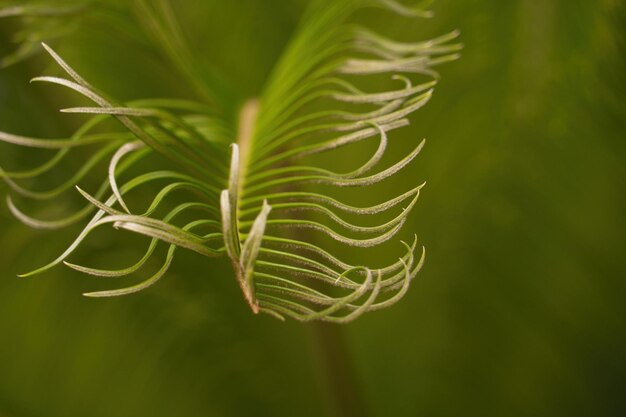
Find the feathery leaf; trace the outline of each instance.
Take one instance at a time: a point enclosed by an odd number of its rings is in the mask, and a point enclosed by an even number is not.
[[[37,167],[15,172],[0,171],[0,175],[13,191],[28,199],[53,201],[86,177],[96,177],[101,160],[109,160],[102,184],[93,194],[76,187],[89,205],[63,219],[47,220],[30,218],[8,197],[7,201],[12,214],[29,226],[48,229],[66,226],[93,215],[71,246],[53,262],[22,276],[34,275],[62,263],[77,271],[100,277],[123,277],[140,271],[162,241],[169,246],[161,268],[148,279],[132,287],[84,294],[93,298],[131,294],[155,284],[168,271],[178,246],[208,256],[229,256],[235,276],[252,311],[304,321],[321,320],[341,323],[350,321],[364,313],[392,305],[403,297],[424,262],[425,251],[416,257],[417,240],[411,245],[402,242],[403,249],[398,258],[385,266],[369,265],[367,252],[399,234],[417,200],[423,185],[412,185],[405,193],[368,207],[356,207],[337,198],[332,190],[347,187],[367,188],[398,174],[417,157],[425,143],[422,139],[405,157],[381,168],[393,131],[409,125],[409,116],[430,101],[439,76],[435,66],[457,59],[461,44],[452,42],[460,35],[456,31],[425,42],[400,43],[354,23],[357,10],[378,7],[407,19],[430,17],[425,5],[407,6],[395,0],[314,0],[291,43],[279,59],[260,97],[244,100],[237,116],[228,112],[232,92],[195,63],[168,1],[160,0],[152,4],[138,0],[136,10],[140,25],[209,105],[189,100],[153,99],[120,103],[96,89],[47,44],[42,45],[68,78],[41,76],[32,80],[65,87],[92,101],[96,107],[68,107],[60,111],[85,115],[89,120],[69,138],[41,139],[0,132],[0,142],[57,151],[48,161]],[[133,232],[150,239],[144,255],[131,266],[115,270],[93,268],[72,263],[68,259],[95,229],[106,226]],[[48,191],[30,190],[20,184],[23,179],[35,179],[55,168],[76,147],[88,145],[97,149],[67,181]],[[378,145],[373,153],[357,167],[330,170],[314,160],[317,155],[334,153],[376,140]],[[91,6],[72,9],[18,6],[0,9],[0,17],[31,16],[50,19],[87,12]],[[160,187],[143,213],[127,202],[137,188],[153,185]],[[363,91],[359,79],[382,76],[402,85],[387,90]],[[354,252],[350,259],[362,259],[355,264],[341,259],[324,237],[346,248],[338,253]],[[119,123],[118,130],[103,127],[103,121],[114,117]],[[141,167],[145,172],[128,177],[127,170]],[[160,163],[165,160],[175,168],[164,170]],[[176,193],[174,208],[167,202]]]

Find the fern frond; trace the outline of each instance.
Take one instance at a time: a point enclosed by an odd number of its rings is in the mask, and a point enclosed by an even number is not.
[[[43,47],[68,77],[41,76],[32,80],[69,89],[94,103],[93,107],[67,107],[61,112],[83,114],[88,120],[69,138],[43,139],[0,133],[0,142],[56,151],[49,160],[34,168],[9,172],[0,169],[0,177],[24,199],[56,201],[75,186],[88,205],[61,219],[37,219],[27,214],[8,196],[9,210],[28,226],[46,229],[65,227],[92,216],[69,248],[52,262],[23,276],[41,273],[62,263],[73,269],[97,277],[124,277],[141,271],[163,243],[168,249],[159,270],[141,283],[125,288],[84,294],[93,297],[123,296],[146,288],[162,278],[172,264],[178,246],[206,256],[228,256],[245,298],[254,313],[263,312],[278,318],[348,322],[366,312],[391,306],[405,295],[424,262],[425,250],[401,241],[399,256],[385,265],[369,265],[368,252],[397,236],[416,204],[423,185],[414,184],[396,197],[362,208],[345,202],[332,191],[347,187],[368,188],[400,173],[421,152],[425,141],[419,141],[411,152],[385,167],[381,167],[394,130],[407,126],[409,116],[430,101],[439,76],[434,67],[458,58],[457,31],[425,42],[400,43],[354,23],[356,11],[375,6],[409,19],[431,17],[424,4],[411,8],[393,0],[371,0],[313,1],[297,33],[273,71],[260,97],[245,100],[237,115],[228,114],[228,107],[219,104],[229,93],[214,88],[213,74],[202,82],[202,69],[195,65],[168,3],[162,0],[153,3],[137,1],[140,21],[174,64],[211,104],[165,99],[135,100],[124,104],[108,97],[88,82],[44,42]],[[149,242],[142,257],[133,264],[122,269],[103,269],[74,264],[68,259],[94,230],[108,226],[145,236]],[[75,148],[88,146],[96,150],[65,182],[45,191],[28,189],[19,182],[39,178],[59,166]],[[374,140],[379,146],[355,168],[348,160],[338,170],[319,163],[319,155],[332,155]],[[60,9],[12,8],[0,10],[0,17],[14,15],[63,16]],[[385,90],[366,91],[361,80],[384,76],[395,86]],[[138,189],[152,190],[155,197],[141,209],[133,197]],[[90,193],[77,185],[98,174],[103,178],[101,185]],[[112,117],[119,122],[118,130],[102,123]],[[101,174],[96,173],[105,159],[109,162]]]

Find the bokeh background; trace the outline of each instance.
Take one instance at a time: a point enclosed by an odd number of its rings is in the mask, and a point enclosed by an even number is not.
[[[397,38],[429,38],[459,27],[465,47],[462,60],[442,68],[443,78],[428,106],[415,115],[411,127],[396,135],[409,146],[418,137],[429,138],[424,153],[392,187],[429,181],[408,226],[427,248],[427,263],[404,300],[390,309],[369,314],[346,326],[307,325],[251,315],[226,263],[182,252],[165,280],[141,293],[116,299],[85,299],[80,292],[111,286],[61,267],[36,278],[18,279],[16,275],[49,261],[66,246],[77,229],[50,234],[30,230],[12,218],[3,204],[0,210],[0,417],[249,416],[619,416],[626,415],[626,101],[626,5],[619,0],[438,0],[434,5],[436,19],[399,22],[381,12],[363,15]],[[229,77],[238,95],[256,95],[294,30],[308,2],[287,0],[186,1],[174,2],[197,56]],[[118,99],[186,95],[183,85],[154,53],[113,27],[92,22],[54,45],[88,80]],[[40,56],[0,71],[0,131],[55,137],[69,133],[77,121],[56,111],[78,103],[74,95],[27,82],[52,68],[49,58]],[[0,162],[13,167],[29,163],[32,154],[12,146],[0,145]],[[117,250],[113,240],[99,239],[82,251],[85,264]],[[17,23],[0,19],[0,52],[7,55],[14,47],[10,41]]]

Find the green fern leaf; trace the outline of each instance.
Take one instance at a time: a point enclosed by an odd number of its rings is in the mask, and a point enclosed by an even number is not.
[[[32,80],[67,88],[94,103],[93,107],[65,108],[62,112],[83,114],[88,120],[70,138],[44,139],[0,133],[0,142],[55,151],[48,161],[37,167],[17,172],[0,172],[13,193],[25,198],[55,203],[87,177],[104,177],[100,187],[91,192],[75,187],[86,200],[86,206],[64,218],[50,220],[31,217],[9,195],[6,200],[12,213],[31,228],[56,229],[88,220],[74,242],[56,260],[23,276],[38,274],[62,263],[80,272],[101,277],[122,277],[139,272],[156,253],[157,245],[166,244],[168,249],[158,271],[140,284],[120,289],[86,293],[90,298],[125,295],[147,288],[166,274],[179,247],[207,256],[228,256],[245,298],[254,313],[263,312],[278,318],[348,322],[368,311],[384,308],[402,299],[423,264],[425,251],[416,244],[398,243],[398,257],[384,265],[369,265],[368,252],[397,237],[417,201],[422,185],[415,184],[400,195],[364,208],[345,203],[336,191],[347,187],[367,189],[397,174],[417,157],[425,142],[418,142],[411,153],[382,169],[391,131],[409,125],[408,117],[429,101],[439,77],[434,67],[458,58],[457,31],[425,42],[399,43],[355,24],[357,11],[375,6],[408,19],[431,17],[422,6],[408,7],[393,0],[313,1],[300,27],[271,74],[260,97],[244,99],[235,117],[229,107],[233,92],[213,73],[204,72],[194,60],[167,1],[136,2],[140,24],[152,41],[190,83],[204,102],[168,99],[147,99],[121,103],[107,96],[84,79],[46,43],[43,47],[65,73],[66,78],[45,76]],[[97,269],[67,261],[95,229],[111,226],[150,238],[145,254],[134,264],[117,270]],[[26,188],[21,182],[39,178],[62,163],[78,147],[98,148],[66,181],[52,189],[43,191]],[[35,17],[52,22],[69,14],[86,13],[98,3],[68,8],[16,6],[0,10],[0,17]],[[355,167],[347,160],[338,171],[325,166],[319,158],[375,141],[379,143],[372,155]],[[159,186],[151,202],[141,207],[129,200],[139,190],[153,185]],[[395,83],[391,90],[363,91],[360,80],[377,78]],[[4,61],[6,65],[27,56],[21,49],[33,50],[31,39]],[[118,130],[105,122],[113,117],[121,124]],[[99,162],[107,159],[108,170],[98,173]]]

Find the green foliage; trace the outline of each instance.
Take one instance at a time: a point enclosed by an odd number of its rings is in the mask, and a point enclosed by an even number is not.
[[[23,276],[39,274],[61,263],[94,276],[121,277],[137,272],[154,254],[159,241],[169,245],[162,267],[145,281],[127,288],[85,293],[92,297],[125,295],[146,288],[160,279],[169,270],[177,246],[211,257],[229,255],[237,280],[252,311],[301,320],[351,321],[363,313],[392,305],[404,296],[423,263],[425,250],[416,258],[416,241],[411,245],[402,242],[407,252],[385,266],[370,266],[363,248],[376,248],[399,233],[416,202],[422,185],[370,207],[356,207],[339,200],[319,187],[370,187],[398,173],[420,153],[423,141],[404,158],[375,173],[388,147],[388,132],[408,125],[408,116],[429,102],[439,76],[433,67],[458,58],[457,31],[428,41],[413,43],[395,42],[347,20],[362,8],[379,7],[412,19],[431,15],[420,7],[408,8],[391,0],[314,2],[273,71],[259,99],[244,100],[238,117],[226,114],[230,96],[214,77],[204,78],[185,41],[170,4],[164,0],[149,4],[141,0],[135,3],[140,24],[147,29],[147,39],[155,44],[207,103],[172,99],[145,99],[124,104],[110,98],[89,83],[44,42],[43,47],[69,78],[42,76],[31,80],[65,87],[95,103],[98,107],[72,107],[60,111],[90,116],[69,139],[42,139],[0,133],[0,140],[17,145],[58,150],[49,160],[27,171],[4,172],[2,176],[15,193],[34,200],[54,200],[88,176],[98,175],[98,162],[109,159],[107,180],[92,194],[77,188],[90,204],[60,219],[44,220],[27,215],[9,196],[7,200],[11,212],[26,225],[43,229],[66,227],[93,215],[72,245],[52,262]],[[94,230],[108,225],[152,238],[144,255],[133,265],[120,269],[98,269],[70,263],[66,260]],[[96,144],[97,148],[66,182],[49,191],[33,191],[18,184],[20,180],[40,177],[61,163],[72,149]],[[337,171],[306,161],[315,156],[353,146],[379,136],[379,144],[374,153],[360,166],[349,160]],[[3,16],[33,17],[53,22],[100,7],[92,2],[81,7],[26,6],[6,8]],[[316,241],[316,234],[326,235],[337,242],[361,250],[355,263],[346,262]],[[134,190],[158,182],[160,187],[146,210],[130,210],[126,200]],[[385,91],[365,91],[358,87],[364,77],[388,76],[399,85]],[[149,162],[142,173],[118,183],[118,177],[154,156],[166,158],[175,168],[166,171],[158,160]],[[116,118],[126,131],[101,129],[108,116]],[[345,216],[381,218],[376,225],[364,225]],[[25,30],[36,34],[40,21],[25,22]],[[174,193],[176,204],[161,213]],[[232,145],[230,164],[227,156]]]
[[[228,256],[209,258],[179,248],[164,280],[144,291],[125,297],[86,298],[79,293],[127,287],[153,275],[166,260],[168,244],[159,243],[141,270],[125,278],[90,278],[62,265],[34,278],[20,279],[14,276],[55,259],[73,241],[87,220],[53,232],[25,227],[0,203],[0,416],[85,417],[325,416],[329,415],[479,417],[525,416],[612,417],[624,414],[626,309],[623,301],[626,239],[624,146],[626,81],[626,5],[616,0],[440,0],[432,4],[434,19],[410,19],[379,9],[362,10],[351,20],[396,40],[410,42],[460,29],[465,46],[462,61],[442,67],[444,77],[429,104],[410,117],[412,125],[390,132],[384,167],[404,158],[425,136],[428,140],[418,159],[385,181],[367,188],[340,188],[315,184],[310,186],[358,208],[374,205],[428,181],[399,235],[360,258],[354,248],[311,233],[311,238],[348,262],[379,264],[399,256],[401,239],[427,245],[427,261],[401,303],[341,326],[278,320],[251,314],[235,282]],[[192,85],[127,9],[129,0],[110,0],[111,13],[85,13],[61,20],[71,32],[46,42],[85,79],[129,107],[149,107],[133,99],[167,97],[206,103],[215,78],[228,97],[218,117],[230,117],[229,126],[237,126],[236,118],[245,98],[261,96],[271,72],[293,38],[310,0],[175,1],[171,3],[206,86]],[[27,80],[41,74],[68,78],[37,41],[31,58],[0,71],[0,130],[28,137],[70,138],[90,115],[58,114],[58,108],[95,106],[71,90]],[[151,243],[140,235],[103,226],[94,231],[67,261],[100,269],[126,268],[141,258]],[[72,148],[60,164],[39,178],[15,180],[30,191],[48,190],[66,181],[103,143],[95,137],[93,145]],[[53,203],[26,199],[10,191],[15,204],[32,217],[55,220],[87,205],[81,194],[71,188]],[[349,161],[367,161],[380,144],[378,135],[351,149],[347,147],[313,158],[310,164],[345,173]],[[45,162],[53,151],[1,143],[0,163],[7,172],[21,171]],[[157,163],[167,170],[181,170],[173,162],[154,154],[120,173],[132,153],[121,159],[116,177],[119,186]],[[156,183],[133,189],[124,200],[134,214],[143,213],[161,187]],[[12,41],[23,25],[17,17],[0,19],[0,56],[7,56],[19,46]],[[105,179],[111,153],[78,185],[93,196]],[[90,134],[118,132],[123,142],[136,140],[112,116],[103,116],[102,125]],[[368,92],[399,87],[388,77],[367,77],[361,87]],[[179,200],[174,194],[156,216],[161,219]],[[226,143],[224,159],[228,166],[232,155]]]

